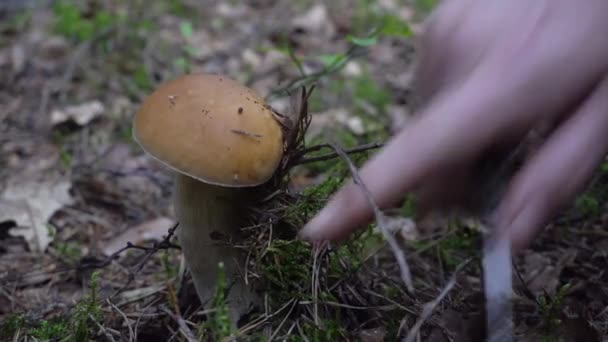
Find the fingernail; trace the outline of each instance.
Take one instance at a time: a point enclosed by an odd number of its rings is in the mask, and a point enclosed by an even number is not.
[[[323,239],[323,233],[329,221],[327,210],[323,210],[314,217],[302,228],[298,234],[300,238],[307,240],[319,240]]]

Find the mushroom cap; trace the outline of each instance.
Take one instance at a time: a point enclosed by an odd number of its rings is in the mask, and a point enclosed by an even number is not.
[[[133,137],[145,151],[173,170],[209,184],[231,187],[247,187],[259,185],[269,180],[278,166],[283,154],[283,133],[280,125],[263,99],[257,95],[250,89],[225,76],[205,74],[193,74],[179,77],[163,84],[144,100],[134,119],[133,126]]]

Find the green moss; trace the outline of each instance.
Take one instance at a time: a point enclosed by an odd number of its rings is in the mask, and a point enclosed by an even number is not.
[[[7,341],[13,340],[13,336],[17,335],[25,326],[26,321],[25,320],[25,316],[22,314],[14,314],[5,319],[0,326],[0,340]]]
[[[311,248],[309,244],[300,240],[273,240],[270,244],[257,259],[256,264],[259,268],[264,283],[262,287],[266,289],[272,289],[268,293],[272,293],[272,302],[278,306],[294,298],[302,300],[309,299],[309,287],[307,286],[312,278],[311,271]]]
[[[69,326],[67,321],[63,319],[56,319],[58,320],[46,321],[42,321],[39,326],[33,328],[29,331],[29,335],[34,338],[38,340],[44,341],[59,340],[67,340],[67,337],[62,337],[68,335],[69,335]],[[76,341],[85,341],[80,339],[76,339]]]
[[[598,194],[595,194],[591,191],[577,197],[575,204],[575,210],[580,214],[588,218],[593,218],[597,217],[601,214],[602,210]]]
[[[58,317],[51,320],[43,320],[36,322],[28,322],[27,318],[22,314],[18,314],[13,316],[4,322],[0,328],[0,334],[1,340],[12,340],[17,333],[23,337],[43,341],[74,341],[79,342],[89,341],[95,334],[97,330],[97,326],[95,322],[100,322],[102,318],[101,308],[98,302],[97,294],[98,290],[98,272],[93,272],[91,279],[91,290],[90,295],[84,297],[74,308],[70,315]]]
[[[328,320],[321,322],[320,327],[310,323],[306,322],[303,326],[304,335],[308,337],[312,341],[331,341],[348,340],[349,335],[347,330],[341,325],[340,320]],[[299,339],[295,339],[295,341],[299,341]]]

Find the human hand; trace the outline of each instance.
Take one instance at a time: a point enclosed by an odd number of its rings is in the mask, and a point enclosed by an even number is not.
[[[419,40],[420,65],[417,74],[417,89],[424,104],[415,118],[360,170],[361,177],[380,207],[386,207],[400,200],[408,192],[416,190],[440,197],[457,184],[475,185],[475,179],[470,179],[476,162],[492,145],[519,142],[532,130],[543,126],[551,128],[542,144],[508,183],[506,192],[490,218],[500,233],[509,235],[516,250],[525,247],[531,239],[563,206],[568,204],[584,187],[608,151],[608,40],[604,37],[608,29],[608,0],[576,1],[572,0],[526,1],[449,0],[443,3],[428,20]],[[372,211],[358,186],[350,182],[333,196],[327,205],[303,228],[301,235],[309,240],[343,239],[372,218]]]

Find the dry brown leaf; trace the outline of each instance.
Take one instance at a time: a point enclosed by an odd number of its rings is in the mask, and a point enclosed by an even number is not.
[[[544,293],[545,291],[551,295],[555,293],[560,283],[559,277],[564,267],[573,261],[577,254],[575,250],[567,250],[562,253],[557,261],[554,261],[550,258],[540,253],[532,252],[525,256],[524,260],[525,264],[525,271],[524,278],[527,284],[528,289],[533,293],[539,295]]]
[[[55,125],[63,123],[69,120],[73,121],[80,126],[84,126],[94,119],[102,115],[105,110],[104,105],[98,100],[88,102],[55,110],[51,114],[51,123]]]
[[[64,206],[72,203],[72,196],[68,193],[72,183],[64,179],[40,181],[39,180],[28,180],[9,183],[6,189],[0,195],[0,222],[9,221],[14,221],[18,227],[11,229],[11,234],[15,236],[23,236],[27,242],[31,250],[40,252],[44,251],[52,239],[47,226],[47,222],[56,211]]]

